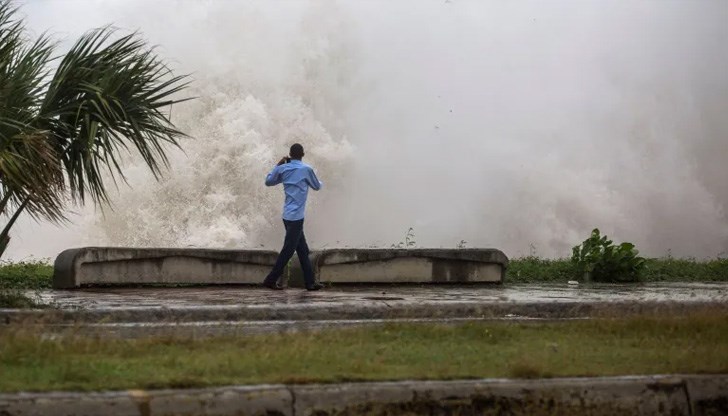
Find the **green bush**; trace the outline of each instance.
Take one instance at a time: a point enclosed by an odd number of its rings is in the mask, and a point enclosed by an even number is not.
[[[660,259],[646,259],[646,263],[645,270],[643,274],[643,281],[653,282],[666,281],[697,282],[728,281],[728,259],[723,258],[703,260],[699,261],[693,258],[683,259],[669,257]]]
[[[514,259],[509,262],[507,280],[509,283],[566,282],[574,279],[575,273],[573,264],[567,259],[553,259],[541,258],[534,255],[531,255],[526,257]]]
[[[17,262],[12,262],[0,261],[0,287],[17,289],[36,290],[50,288],[52,282],[53,268],[48,259],[33,259]]]
[[[49,264],[48,259],[42,260],[29,260],[18,262],[0,262],[0,308],[22,308],[37,307],[41,306],[37,300],[37,292],[42,289],[50,288],[53,274],[53,266]],[[35,290],[36,296],[32,295]]]
[[[575,267],[577,279],[582,280],[600,282],[632,282],[639,281],[646,264],[644,258],[638,256],[638,252],[635,248],[634,244],[626,242],[616,245],[605,236],[601,236],[599,229],[594,229],[589,237],[581,245],[573,247],[572,254],[572,263]]]

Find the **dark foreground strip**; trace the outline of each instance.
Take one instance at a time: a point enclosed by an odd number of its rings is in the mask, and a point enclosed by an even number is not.
[[[239,305],[198,307],[81,309],[77,310],[57,309],[26,310],[18,309],[0,309],[0,324],[43,324],[66,323],[178,322],[285,321],[302,321],[329,320],[333,317],[340,320],[381,319],[433,319],[464,318],[479,319],[516,317],[546,319],[558,319],[596,317],[621,317],[651,313],[676,315],[709,309],[716,312],[728,311],[728,302],[684,302],[662,301],[606,302],[586,302],[487,303],[483,302],[427,303],[400,305],[385,305],[376,303],[369,305],[353,305],[349,304],[292,306],[288,305],[243,306]]]
[[[669,375],[664,376],[650,376],[524,380],[491,379],[455,381],[411,381],[337,384],[325,385],[280,385],[238,386],[206,389],[108,392],[100,393],[32,393],[0,394],[0,416],[54,415],[59,416],[112,415],[146,416],[165,415],[298,415],[389,415],[402,414],[503,415],[728,415],[728,375]]]

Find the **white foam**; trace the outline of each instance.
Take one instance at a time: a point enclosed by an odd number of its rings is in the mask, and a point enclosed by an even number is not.
[[[193,71],[195,101],[173,108],[173,121],[195,138],[184,142],[185,153],[171,152],[172,170],[159,184],[134,160],[128,161],[130,189],[122,187],[106,217],[87,208],[74,227],[63,231],[23,224],[16,230],[10,256],[52,255],[64,244],[87,244],[279,248],[282,231],[279,221],[282,190],[263,187],[263,176],[295,140],[304,143],[309,161],[328,186],[311,196],[306,229],[312,246],[388,246],[401,240],[412,225],[419,246],[452,246],[465,239],[468,246],[498,246],[511,256],[527,254],[531,244],[539,255],[564,256],[596,226],[615,239],[633,241],[647,254],[709,256],[728,250],[727,186],[728,122],[724,112],[728,101],[728,9],[720,1],[613,3],[605,1],[561,2],[258,2],[148,2],[108,1],[90,9],[87,2],[30,3],[23,8],[36,32],[51,28],[73,39],[81,27],[101,25],[113,20],[121,27],[140,28],[179,72]]]

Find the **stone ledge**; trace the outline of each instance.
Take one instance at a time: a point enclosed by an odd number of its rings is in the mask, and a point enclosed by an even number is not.
[[[318,278],[321,282],[344,283],[445,283],[490,282],[503,282],[508,264],[508,260],[504,253],[495,249],[330,249],[315,253],[313,260]]]
[[[278,254],[274,251],[260,250],[172,249],[148,248],[86,247],[67,250],[58,255],[54,265],[53,288],[62,289],[93,285],[143,285],[166,284],[260,284],[274,264]]]
[[[134,390],[114,392],[70,393],[34,393],[0,394],[0,416],[94,416],[103,415],[126,416],[153,416],[157,415],[178,416],[221,415],[249,416],[265,414],[286,416],[292,415],[293,399],[289,389],[281,385],[264,385],[260,386],[239,386],[203,389],[146,391],[142,390]]]
[[[690,402],[692,415],[728,415],[728,376],[723,375],[713,377],[709,376],[695,377],[686,377],[686,392],[688,393]]]
[[[293,387],[296,415],[382,414],[426,414],[535,415],[543,414],[552,415],[627,415],[678,414],[689,414],[689,407],[680,379],[643,379],[621,378],[615,379],[495,380],[473,381],[391,383],[351,384],[327,386]]]
[[[42,415],[72,416],[106,414],[144,416],[167,415],[332,415],[448,414],[575,415],[715,415],[728,413],[728,374],[716,375],[678,375],[545,379],[530,380],[492,379],[447,381],[415,381],[352,383],[324,385],[283,385],[237,386],[205,389],[113,392],[105,393],[32,393],[0,394],[0,414],[7,416]]]
[[[64,251],[57,258],[54,266],[53,287],[57,289],[68,289],[86,286],[198,284],[202,285],[229,284],[260,284],[273,266],[277,257],[278,252],[265,250],[168,249],[163,248],[83,247]],[[440,283],[503,282],[509,260],[501,251],[493,249],[350,249],[338,250],[331,249],[311,253],[312,261],[319,281],[334,283]],[[301,272],[297,259],[292,259],[291,268],[282,278],[293,286],[302,286]]]

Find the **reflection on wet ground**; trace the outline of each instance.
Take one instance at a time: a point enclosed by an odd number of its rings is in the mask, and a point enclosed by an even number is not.
[[[638,302],[695,302],[720,303],[728,301],[728,283],[652,283],[648,284],[613,285],[560,285],[530,284],[526,285],[392,286],[338,286],[315,292],[291,288],[284,291],[271,291],[263,288],[239,286],[160,288],[99,288],[68,291],[52,290],[40,292],[41,300],[63,309],[150,309],[160,308],[209,309],[232,306],[256,308],[260,307],[297,308],[380,304],[386,306],[457,304],[569,303]]]
[[[728,283],[655,283],[624,285],[473,285],[341,286],[331,287],[319,292],[310,292],[300,289],[279,291],[247,286],[158,288],[98,288],[67,291],[48,290],[40,293],[41,301],[51,304],[54,308],[39,310],[0,310],[0,321],[15,328],[35,325],[50,336],[79,333],[127,338],[174,335],[208,336],[221,335],[244,335],[265,332],[282,332],[389,323],[431,323],[450,324],[489,320],[528,321],[586,319],[597,316],[623,316],[642,313],[677,314],[706,310],[728,312]]]

